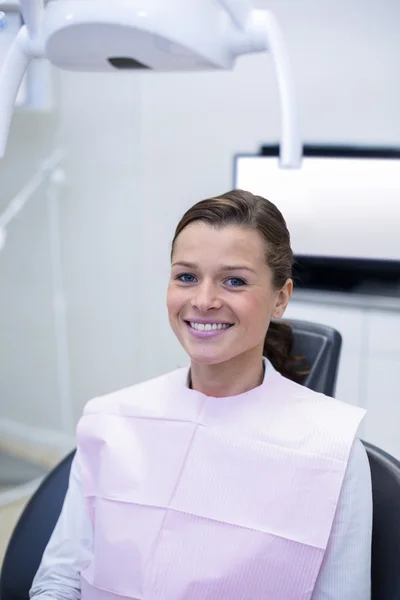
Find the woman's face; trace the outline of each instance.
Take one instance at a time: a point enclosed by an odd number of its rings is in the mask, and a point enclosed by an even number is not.
[[[169,319],[172,329],[192,361],[209,365],[221,363],[249,353],[262,355],[264,341],[271,317],[280,318],[284,312],[292,291],[292,283],[290,279],[281,290],[275,290],[272,284],[272,273],[265,261],[265,247],[259,232],[242,227],[230,226],[219,230],[199,221],[190,224],[180,233],[175,243],[167,300]]]

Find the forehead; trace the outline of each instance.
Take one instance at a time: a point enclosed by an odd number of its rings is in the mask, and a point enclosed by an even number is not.
[[[213,227],[202,222],[194,222],[187,226],[179,235],[175,243],[173,255],[174,260],[182,259],[191,260],[198,262],[202,258],[213,258],[214,261],[239,260],[254,263],[265,263],[265,246],[260,234],[256,231],[248,228],[236,226],[229,226],[219,229]]]

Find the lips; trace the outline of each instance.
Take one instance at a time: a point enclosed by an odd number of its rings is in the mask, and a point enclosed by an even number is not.
[[[185,320],[185,322],[191,335],[196,338],[200,339],[204,339],[211,338],[222,335],[230,329],[234,324],[226,322],[208,321],[203,321],[197,320],[189,321]]]

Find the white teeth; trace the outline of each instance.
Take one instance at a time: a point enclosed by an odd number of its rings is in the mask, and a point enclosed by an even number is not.
[[[210,323],[206,324],[198,323],[194,322],[190,322],[190,326],[194,329],[200,331],[212,331],[217,330],[226,329],[230,327],[230,324],[215,323],[211,324]]]

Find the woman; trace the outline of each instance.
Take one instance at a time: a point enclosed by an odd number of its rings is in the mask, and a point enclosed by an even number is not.
[[[366,451],[355,436],[364,411],[311,391],[292,381],[299,377],[299,362],[290,355],[291,336],[274,321],[283,315],[292,292],[290,237],[281,213],[271,202],[243,191],[234,191],[193,205],[178,224],[172,246],[172,263],[167,303],[171,327],[190,358],[190,367],[89,402],[78,427],[78,449],[63,510],[31,589],[32,598],[107,600],[126,598],[138,600],[366,600],[370,597],[371,485]]]

